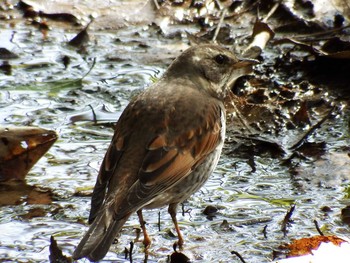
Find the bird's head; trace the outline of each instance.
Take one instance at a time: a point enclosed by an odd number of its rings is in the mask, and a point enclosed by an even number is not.
[[[185,78],[191,80],[197,88],[205,91],[214,97],[221,99],[225,97],[227,91],[235,82],[241,76],[249,74],[252,72],[252,65],[256,64],[255,60],[239,59],[230,51],[218,45],[210,44],[205,44],[192,47],[183,52],[170,66],[165,74],[165,78]]]

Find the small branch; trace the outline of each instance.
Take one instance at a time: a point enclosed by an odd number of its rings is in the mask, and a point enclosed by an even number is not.
[[[221,16],[216,28],[212,41],[214,43],[216,43],[216,39],[220,30],[221,27],[224,19],[227,12],[227,9],[224,9],[222,12]]]
[[[129,252],[127,248],[128,247],[125,247],[124,252],[124,258],[127,259],[129,254]]]
[[[251,173],[255,173],[256,171],[256,166],[255,161],[254,154],[253,154],[249,156],[248,160],[248,164],[251,168]]]
[[[263,18],[262,22],[267,23],[267,21],[275,12],[279,6],[280,4],[278,1],[271,9],[264,19]]]
[[[235,116],[249,133],[253,133],[253,132],[250,127],[250,126],[246,120],[246,119],[237,107],[236,105],[236,101],[238,105],[238,100],[236,95],[234,95],[231,91],[229,94],[230,103],[229,101],[229,106],[232,106],[233,110],[236,114],[236,116]]]
[[[317,220],[315,220],[313,221],[318,232],[321,236],[325,236],[324,235],[319,226]]]
[[[262,232],[264,236],[265,239],[267,239],[267,229],[268,225],[265,225]]]
[[[293,213],[295,209],[295,204],[293,204],[290,209],[287,213],[282,222],[282,225],[281,230],[284,234],[285,237],[287,233],[287,227],[290,222],[291,222],[291,218]]]
[[[246,263],[246,262],[242,256],[236,251],[231,251],[231,254],[235,255],[240,259],[242,263]]]
[[[82,80],[87,76],[88,76],[94,67],[96,63],[96,57],[94,57],[93,60],[93,62],[89,70],[80,80]]]
[[[160,7],[157,0],[153,0],[153,2],[157,10],[161,9],[160,8]]]
[[[89,106],[92,112],[93,116],[93,120],[94,124],[97,124],[97,116],[94,109],[91,104],[87,105]]]
[[[158,231],[161,231],[161,214],[159,210],[158,215]]]
[[[307,41],[314,42],[315,40],[316,39],[311,39],[309,38],[314,37],[326,35],[334,33],[337,33],[342,31],[350,27],[350,25],[349,25],[338,28],[332,29],[320,32],[309,34],[293,36],[293,38],[298,39],[303,39],[303,41]]]
[[[134,244],[133,242],[130,242],[129,257],[129,259],[130,263],[132,263],[133,262],[132,255]]]
[[[296,150],[302,146],[303,144],[307,139],[316,129],[320,128],[323,123],[331,116],[333,112],[336,107],[334,106],[328,113],[328,114],[321,119],[318,123],[311,127],[308,131],[299,141],[289,148],[291,150]]]

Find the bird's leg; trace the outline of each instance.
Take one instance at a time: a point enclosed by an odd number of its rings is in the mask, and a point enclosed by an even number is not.
[[[151,240],[147,232],[145,224],[146,223],[143,218],[142,210],[141,209],[137,211],[137,213],[141,227],[141,228],[143,232],[144,238],[143,243],[146,249],[147,248],[150,246],[151,242]]]
[[[176,214],[178,203],[173,203],[169,205],[168,211],[171,217],[173,222],[178,236],[178,240],[177,244],[181,249],[184,243],[184,240],[177,222]]]

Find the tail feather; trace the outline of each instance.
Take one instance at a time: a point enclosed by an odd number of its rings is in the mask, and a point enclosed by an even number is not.
[[[94,262],[101,260],[107,253],[116,236],[120,231],[122,227],[125,223],[129,217],[131,213],[118,220],[114,220],[106,211],[97,216],[92,224],[78,245],[73,254],[73,259],[79,259],[85,257]]]

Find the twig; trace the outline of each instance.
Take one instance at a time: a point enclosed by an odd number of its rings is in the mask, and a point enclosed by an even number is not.
[[[267,229],[268,225],[265,225],[262,232],[264,236],[265,239],[267,239]]]
[[[225,10],[224,8],[220,17],[220,19],[217,25],[212,41],[214,43],[216,43],[216,39],[220,30],[221,27],[224,19],[227,12],[227,11],[226,7]]]
[[[260,1],[254,1],[250,6],[244,9],[238,13],[236,13],[229,15],[226,17],[224,18],[227,19],[232,19],[232,18],[241,16],[251,11],[258,5],[259,5]]]
[[[159,210],[158,215],[158,231],[161,231],[161,214]]]
[[[317,220],[315,220],[313,221],[318,232],[321,236],[325,236],[324,235],[319,226]]]
[[[280,4],[278,1],[271,9],[269,12],[262,21],[262,22],[266,23],[269,18],[273,15],[279,6]]]
[[[290,209],[287,213],[282,222],[282,225],[281,230],[284,234],[285,237],[287,233],[287,226],[291,220],[292,215],[295,209],[295,204],[293,204]]]
[[[132,241],[130,242],[129,257],[130,263],[132,263],[133,262],[132,255],[134,244]]]
[[[235,103],[235,101],[231,103],[230,106],[232,106],[234,111],[236,114],[237,119],[239,120],[244,127],[245,128],[246,128],[249,133],[253,133],[248,123],[245,119],[245,118],[238,109]]]
[[[93,62],[89,70],[80,80],[82,80],[87,76],[88,76],[94,67],[96,63],[96,57],[94,57],[93,60]]]
[[[297,35],[292,38],[299,39],[308,38],[303,41],[315,41],[315,39],[310,39],[310,37],[320,36],[329,34],[339,32],[337,31],[341,31],[350,27],[350,25],[349,25],[338,28],[329,30],[328,30],[320,32],[313,33],[311,34]]]
[[[302,146],[303,144],[307,139],[316,129],[320,128],[321,125],[331,116],[333,112],[336,107],[334,106],[328,113],[328,114],[321,119],[318,123],[311,127],[308,131],[299,141],[289,148],[291,150],[296,150]]]
[[[125,259],[127,259],[128,258],[129,252],[127,248],[128,247],[125,247],[124,252],[125,257],[124,255]]]
[[[249,156],[248,160],[248,164],[251,168],[251,173],[255,173],[256,171],[256,166],[254,156],[254,154],[253,154]]]
[[[89,106],[92,112],[93,116],[93,120],[94,124],[97,124],[97,116],[94,110],[94,109],[91,104],[87,105]]]
[[[157,10],[161,9],[160,8],[160,7],[157,0],[153,0],[153,2]]]
[[[236,251],[231,251],[231,254],[235,255],[240,259],[242,263],[246,263],[246,262],[242,256]]]

